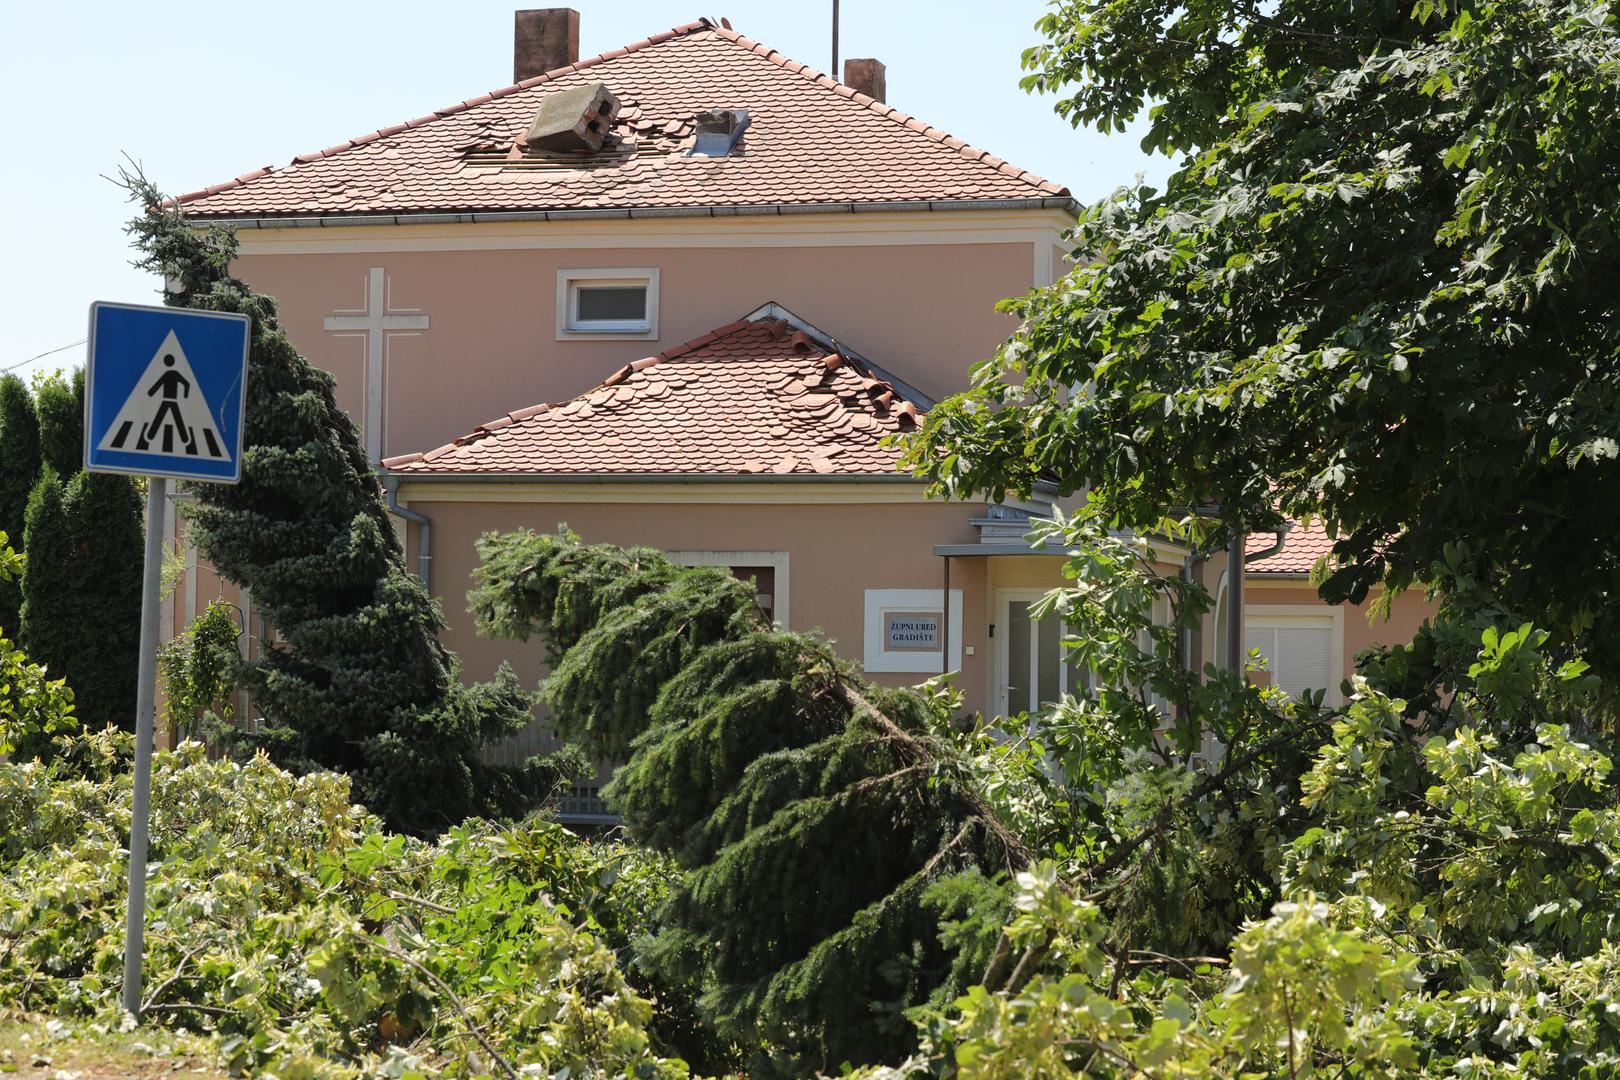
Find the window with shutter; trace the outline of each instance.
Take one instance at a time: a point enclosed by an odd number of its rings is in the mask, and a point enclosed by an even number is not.
[[[1327,690],[1329,703],[1337,701],[1340,678],[1339,635],[1335,614],[1307,615],[1256,614],[1251,612],[1245,620],[1245,647],[1265,658],[1273,683],[1292,695],[1298,696],[1307,690]]]

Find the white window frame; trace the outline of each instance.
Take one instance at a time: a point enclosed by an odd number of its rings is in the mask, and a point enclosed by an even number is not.
[[[1329,684],[1325,689],[1324,705],[1337,706],[1343,704],[1339,686],[1344,678],[1344,613],[1341,605],[1276,605],[1247,603],[1243,621],[1246,641],[1248,629],[1282,629],[1311,625],[1319,626],[1326,623],[1330,626]]]
[[[909,673],[937,675],[944,669],[960,672],[962,663],[962,590],[950,589],[948,610],[941,605],[942,588],[903,588],[899,589],[866,589],[864,595],[864,666],[866,671],[881,673]],[[946,613],[947,628],[945,653],[950,657],[948,666],[940,651],[889,651],[884,646],[884,615],[893,611]]]
[[[652,340],[658,338],[659,292],[659,270],[655,267],[627,268],[594,267],[558,269],[556,295],[557,340]],[[646,286],[646,317],[642,320],[597,321],[582,323],[577,316],[578,288],[580,284],[603,285]]]
[[[1010,636],[1008,632],[1011,603],[1019,601],[1033,603],[1046,597],[1051,590],[1039,588],[1009,587],[996,590],[996,627],[991,699],[995,704],[996,716],[1007,717],[1009,707],[1008,692],[1010,684]],[[1086,685],[1081,687],[1073,687],[1068,684],[1069,678],[1068,649],[1062,649],[1059,659],[1059,692],[1078,696],[1081,691],[1089,688],[1094,677],[1088,672],[1081,673]],[[1038,652],[1032,647],[1031,654],[1032,672],[1025,674],[1030,678],[1038,668]],[[1061,616],[1054,610],[1048,617],[1062,622]]]
[[[669,550],[665,553],[672,563],[683,566],[717,566],[730,568],[736,566],[771,566],[774,574],[772,620],[778,627],[789,627],[789,575],[790,556],[786,551],[696,549]]]
[[[1211,616],[1211,659],[1217,668],[1224,669],[1230,666],[1232,658],[1226,656],[1227,644],[1227,629],[1226,624],[1230,616],[1228,585],[1228,571],[1223,571],[1218,580]],[[1197,667],[1202,668],[1201,662]]]

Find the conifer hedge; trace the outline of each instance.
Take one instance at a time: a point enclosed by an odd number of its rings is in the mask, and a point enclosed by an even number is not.
[[[32,658],[73,688],[77,713],[82,723],[92,731],[110,725],[133,731],[134,722],[143,550],[142,503],[134,482],[127,476],[80,471],[63,485],[57,472],[47,463],[31,497],[27,515],[26,548],[33,552],[22,580],[21,642]]]
[[[14,544],[24,544],[26,508],[40,468],[40,438],[38,418],[32,397],[23,381],[13,373],[0,376],[0,533],[8,534]],[[14,580],[0,581],[0,629],[15,635],[21,601],[20,585]]]
[[[84,370],[80,368],[67,375],[59,372],[39,381],[35,388],[35,401],[38,415],[41,464],[52,467],[61,478],[70,478],[83,467]]]

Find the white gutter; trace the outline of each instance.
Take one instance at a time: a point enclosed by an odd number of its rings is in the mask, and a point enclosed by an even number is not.
[[[278,229],[402,225],[430,225],[624,219],[745,217],[902,212],[949,212],[979,210],[1021,210],[1046,209],[1078,214],[1081,205],[1070,196],[997,200],[925,200],[874,202],[775,203],[743,206],[729,205],[603,209],[446,212],[423,211],[392,214],[330,214],[306,216],[194,214],[191,220],[231,225],[238,228]]]
[[[431,592],[430,578],[431,572],[431,539],[432,521],[429,516],[401,505],[398,501],[399,475],[384,472],[381,477],[387,493],[387,507],[389,512],[419,527],[419,575],[425,587]]]

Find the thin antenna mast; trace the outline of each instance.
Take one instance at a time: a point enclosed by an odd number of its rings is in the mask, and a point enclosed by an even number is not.
[[[842,79],[839,69],[839,0],[832,0],[832,69],[830,74],[836,82]]]

